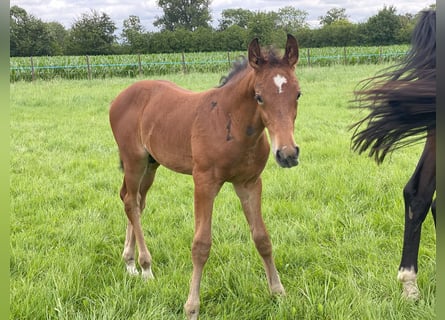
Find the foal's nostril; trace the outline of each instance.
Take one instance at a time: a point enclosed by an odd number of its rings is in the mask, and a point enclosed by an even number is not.
[[[282,151],[281,150],[277,150],[276,155],[277,160],[280,162],[285,158]]]
[[[299,149],[297,146],[294,148],[294,152],[290,154],[286,154],[282,149],[277,150],[275,156],[277,161],[280,165],[280,166],[289,168],[298,165]]]

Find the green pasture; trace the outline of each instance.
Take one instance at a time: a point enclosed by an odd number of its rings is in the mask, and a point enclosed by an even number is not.
[[[216,199],[213,222],[213,244],[202,282],[200,319],[266,320],[297,319],[435,319],[436,294],[436,251],[434,225],[430,215],[425,222],[421,242],[418,281],[421,293],[420,302],[407,302],[401,296],[401,286],[396,279],[402,245],[404,213],[402,191],[420,156],[422,144],[395,151],[380,167],[366,156],[351,153],[348,126],[365,115],[348,107],[355,85],[362,79],[372,75],[386,65],[369,65],[351,66],[335,65],[330,67],[308,67],[296,68],[302,91],[294,135],[301,151],[300,165],[291,169],[281,169],[271,157],[263,174],[263,215],[273,243],[276,264],[287,295],[279,298],[269,295],[262,263],[256,251],[238,200],[230,184],[225,185]],[[127,275],[121,256],[125,235],[126,217],[118,194],[122,179],[117,151],[108,122],[109,103],[124,88],[136,80],[131,78],[110,78],[90,80],[60,80],[10,83],[11,144],[10,319],[184,319],[183,305],[187,297],[192,268],[190,251],[193,234],[193,186],[191,177],[176,174],[164,168],[159,169],[155,183],[148,194],[147,206],[142,220],[148,246],[153,257],[154,280],[148,282]],[[178,73],[162,77],[192,90],[201,91],[217,85],[223,73]]]

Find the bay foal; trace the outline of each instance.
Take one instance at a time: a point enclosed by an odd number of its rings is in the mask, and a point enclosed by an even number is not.
[[[188,319],[197,319],[200,305],[199,295],[202,272],[209,255],[211,244],[211,222],[214,199],[225,182],[231,182],[241,202],[244,213],[249,224],[254,243],[263,261],[270,291],[274,294],[285,294],[272,255],[272,245],[261,214],[261,195],[262,187],[261,174],[269,157],[270,148],[265,129],[269,132],[273,154],[280,167],[290,168],[298,164],[299,149],[294,140],[294,123],[297,113],[297,101],[300,95],[300,88],[295,73],[299,52],[297,41],[293,36],[288,35],[283,57],[279,57],[275,50],[261,50],[257,39],[252,40],[248,48],[248,59],[238,64],[220,86],[201,93],[191,92],[166,81],[139,81],[122,91],[112,103],[109,114],[111,127],[118,146],[124,173],[124,179],[120,193],[128,220],[123,256],[128,273],[138,274],[135,259],[135,244],[139,250],[138,261],[144,278],[152,278],[152,259],[145,242],[140,220],[145,204],[147,191],[152,185],[158,165],[162,165],[176,172],[192,175],[194,183],[194,200],[195,232],[191,249],[193,267],[189,295],[184,307]]]

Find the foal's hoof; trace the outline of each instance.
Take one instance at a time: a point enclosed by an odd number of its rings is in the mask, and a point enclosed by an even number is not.
[[[139,273],[134,263],[130,263],[126,265],[126,269],[128,274],[132,276],[136,276],[140,274]]]
[[[271,288],[271,293],[272,295],[281,296],[285,296],[286,294],[284,287],[280,284]]]
[[[198,320],[198,313],[194,311],[193,311],[186,313],[187,320]]]
[[[197,320],[199,315],[199,305],[194,307],[186,303],[184,306],[184,312],[185,310],[187,320]]]
[[[147,268],[149,269],[142,270],[142,277],[145,281],[146,280],[154,279],[154,276],[151,270],[151,268]]]

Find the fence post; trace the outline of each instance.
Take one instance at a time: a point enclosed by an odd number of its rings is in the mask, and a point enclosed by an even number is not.
[[[381,46],[379,48],[379,63],[382,63],[383,55],[383,50]]]
[[[90,56],[86,55],[87,68],[88,72],[88,79],[91,80],[91,71],[89,57]]]
[[[139,70],[139,76],[142,76],[142,72],[141,59],[140,54],[138,54],[138,58]]]
[[[187,69],[185,61],[185,56],[183,51],[182,53],[182,57],[183,73],[185,74],[187,73]]]
[[[307,49],[307,54],[308,66],[310,67],[311,66],[310,55],[310,48]]]
[[[36,80],[35,79],[34,66],[33,62],[33,58],[32,56],[30,57],[31,67],[32,81]]]
[[[347,51],[345,46],[344,49],[344,65],[347,65]]]
[[[227,55],[227,56],[229,68],[230,69],[232,64],[231,63],[230,57],[230,53],[228,50]]]

